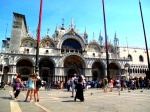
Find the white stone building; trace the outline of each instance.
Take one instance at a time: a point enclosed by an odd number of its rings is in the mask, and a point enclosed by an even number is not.
[[[106,52],[105,47],[105,41],[100,33],[97,42],[93,37],[92,41],[88,42],[88,35],[85,28],[84,34],[80,34],[73,25],[72,21],[69,28],[65,28],[63,22],[60,30],[57,26],[53,35],[49,35],[49,29],[46,36],[42,37],[40,42],[39,55],[39,74],[43,80],[48,81],[65,81],[75,73],[79,76],[80,75],[84,75],[88,81],[95,80],[99,80],[107,76]],[[5,82],[9,82],[14,74],[19,73],[22,75],[22,80],[27,80],[29,74],[33,74],[35,70],[36,52],[36,46],[37,44],[36,37],[33,37],[29,30],[26,23],[25,15],[20,14],[16,13],[13,13],[14,18],[13,20],[11,36],[10,38],[6,38],[6,40],[2,40],[3,46],[2,44],[2,49],[0,57],[0,80],[5,80]],[[131,77],[145,77],[145,73],[148,69],[147,58],[145,48],[123,47],[119,45],[119,40],[115,34],[113,43],[108,43],[109,66],[110,76],[112,78],[120,77],[123,76],[128,78]]]

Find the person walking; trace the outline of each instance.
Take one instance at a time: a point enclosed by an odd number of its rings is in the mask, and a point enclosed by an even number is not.
[[[114,91],[113,90],[114,80],[112,79],[111,78],[109,84],[110,92]]]
[[[108,79],[106,77],[104,80],[104,91],[106,94],[108,87]]]
[[[76,74],[74,74],[74,78],[73,76],[71,82],[72,92],[72,96],[70,97],[74,97],[75,88],[76,84],[75,83],[77,79]]]
[[[14,97],[15,95],[14,100],[17,100],[18,98],[19,93],[20,95],[20,90],[22,86],[24,88],[25,87],[21,81],[21,75],[19,73],[15,81],[15,88]]]
[[[10,95],[11,98],[13,98],[16,92],[16,80],[18,75],[17,72],[13,78],[12,84],[13,90],[11,94]]]
[[[83,76],[80,76],[77,82],[76,87],[77,90],[76,93],[74,100],[75,102],[77,98],[78,99],[81,101],[84,101],[84,96],[83,92],[84,80],[82,77]]]
[[[117,78],[116,83],[117,91],[120,91],[121,86],[119,78]]]
[[[32,98],[34,91],[36,87],[36,78],[35,74],[33,75],[31,75],[28,82],[28,88],[25,100],[24,102],[27,102],[27,100],[30,92],[30,103],[34,102],[33,101]]]

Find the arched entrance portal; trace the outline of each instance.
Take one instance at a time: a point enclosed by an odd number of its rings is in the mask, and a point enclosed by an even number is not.
[[[98,79],[98,81],[102,79],[103,77],[104,79],[104,69],[103,65],[99,62],[94,62],[92,66],[92,80],[97,81]]]
[[[118,65],[115,63],[110,63],[109,68],[110,74],[110,78],[116,78],[120,77],[120,71]]]
[[[67,57],[64,62],[65,73],[66,75],[65,81],[66,83],[69,77],[73,77],[74,73],[75,74],[76,72],[77,76],[84,75],[85,72],[83,68],[85,67],[84,61],[79,57],[74,55]]]
[[[55,79],[53,79],[54,69],[54,64],[48,59],[44,59],[40,61],[39,66],[39,71],[40,77],[45,81],[47,82],[51,82]]]
[[[22,75],[22,80],[28,80],[29,75],[32,74],[33,74],[33,66],[31,61],[27,59],[21,59],[23,60],[19,60],[16,65],[16,72]]]

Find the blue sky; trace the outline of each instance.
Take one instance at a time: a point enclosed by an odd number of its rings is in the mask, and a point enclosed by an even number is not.
[[[42,20],[41,33],[41,37],[45,36],[47,32],[47,28],[50,28],[50,34],[51,36],[54,32],[56,25],[61,26],[63,17],[65,19],[64,24],[65,24],[65,28],[69,28],[68,27],[71,22],[71,18],[73,18],[74,22],[74,24],[81,34],[85,32],[84,31],[85,27],[86,27],[88,35],[89,41],[93,39],[93,31],[95,36],[95,40],[98,40],[98,37],[101,30],[102,37],[106,36],[104,34],[103,11],[102,13],[102,0],[43,0],[43,9]],[[108,40],[112,42],[113,42],[115,31],[119,40],[119,44],[123,46],[127,46],[127,40],[128,42],[128,46],[132,46],[145,48],[145,43],[144,38],[141,18],[139,4],[139,0],[105,0],[106,23],[107,27]],[[19,13],[25,15],[26,17],[27,26],[30,27],[30,30],[34,35],[35,36],[38,23],[40,0],[0,0],[0,47],[2,43],[1,40],[5,39],[5,34],[8,38],[9,37],[11,36],[11,32],[13,16],[13,12]],[[150,13],[150,0],[141,0],[143,14],[145,25],[147,39],[148,47],[150,48]],[[7,31],[7,35],[6,32],[6,27],[8,23]]]

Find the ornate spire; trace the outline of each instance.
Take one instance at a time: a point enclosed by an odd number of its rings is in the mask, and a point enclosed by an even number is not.
[[[73,28],[73,18],[71,18],[71,28]]]
[[[59,33],[59,30],[57,24],[56,26],[55,33],[55,37],[58,37]]]
[[[95,41],[95,35],[93,31],[93,41]]]
[[[99,40],[101,46],[103,42],[103,38],[101,34],[101,30],[100,29]]]
[[[58,26],[56,25],[55,33],[56,32],[58,31]]]
[[[114,40],[114,46],[118,46],[119,44],[119,40],[118,40],[116,32],[115,31]]]
[[[28,27],[27,32],[30,33],[30,27]]]
[[[27,30],[27,36],[30,37],[31,37],[30,27],[28,27]]]
[[[85,28],[84,35],[87,35],[86,26]]]
[[[65,30],[64,25],[64,17],[62,20],[62,25],[61,30]]]
[[[49,32],[51,31],[49,30],[51,29],[47,28],[47,36],[50,36]]]
[[[86,29],[86,28],[85,26],[84,37],[86,41],[87,43],[88,41],[88,35]]]
[[[116,31],[114,37],[115,38],[117,38]]]

